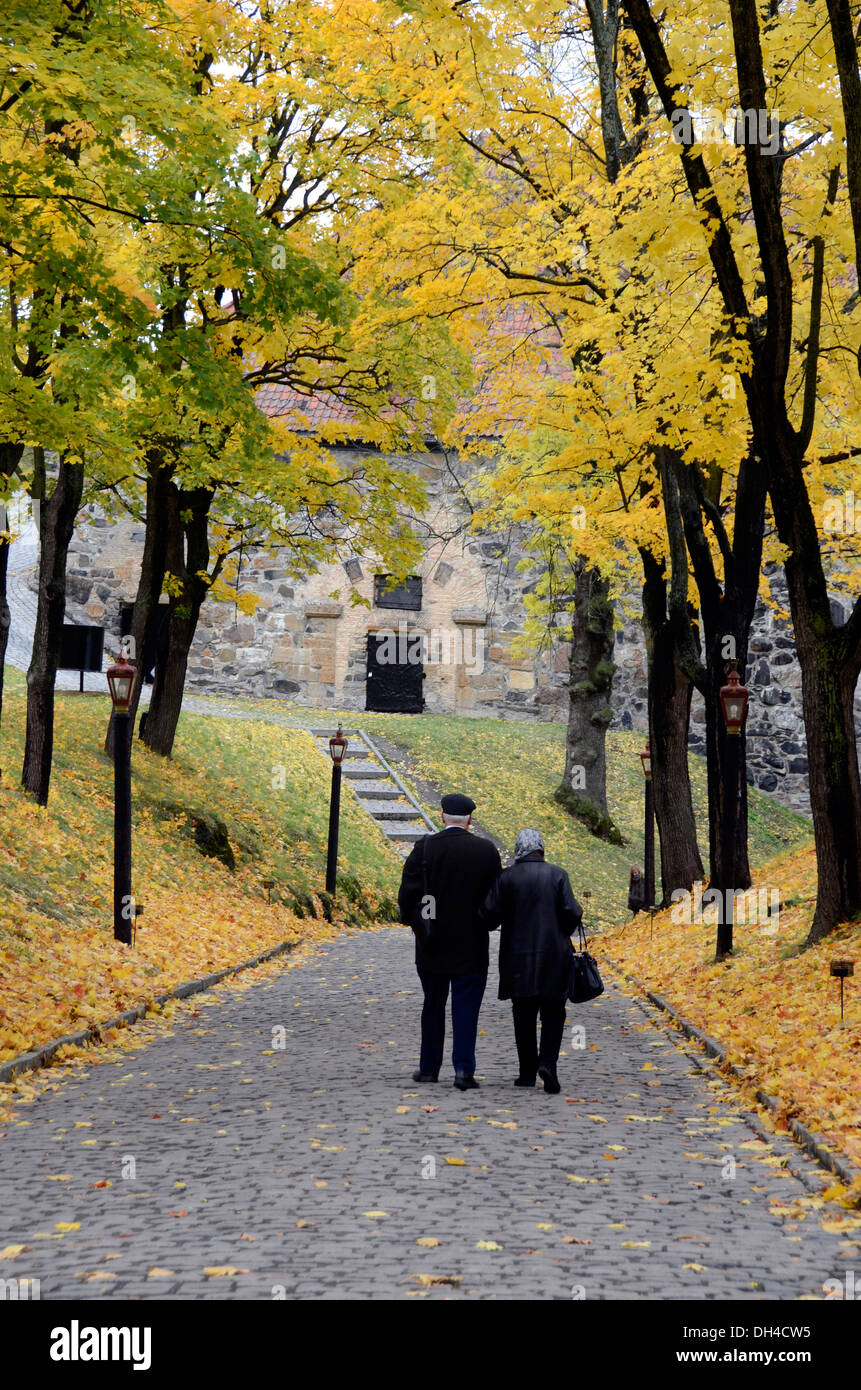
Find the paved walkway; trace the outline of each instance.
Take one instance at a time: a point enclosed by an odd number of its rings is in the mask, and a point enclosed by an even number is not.
[[[0,1249],[20,1243],[26,1250],[0,1262],[0,1278],[39,1278],[42,1299],[91,1298],[573,1298],[753,1299],[823,1297],[823,1280],[843,1276],[854,1247],[795,1205],[825,1184],[822,1172],[791,1143],[762,1144],[713,1069],[614,987],[597,1003],[570,1008],[559,1097],[512,1088],[516,1068],[509,1010],[489,988],[479,1042],[480,1092],[460,1093],[449,1084],[415,1087],[419,993],[406,930],[345,935],[290,969],[272,971],[248,987],[188,1001],[171,1025],[151,1025],[147,1046],[74,1075],[20,1111],[0,1142]],[[583,1047],[572,1048],[571,1025],[584,1026]]]

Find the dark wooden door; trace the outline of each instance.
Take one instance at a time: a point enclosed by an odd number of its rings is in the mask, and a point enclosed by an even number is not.
[[[417,713],[424,709],[423,686],[424,674],[422,661],[410,660],[416,653],[417,642],[413,641],[396,643],[391,636],[369,632],[367,654],[366,710],[384,712]]]

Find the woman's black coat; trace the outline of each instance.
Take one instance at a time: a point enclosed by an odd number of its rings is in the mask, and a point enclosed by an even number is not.
[[[499,960],[500,977],[498,997],[502,999],[538,996],[564,998],[567,992],[571,954],[570,936],[582,920],[582,908],[574,897],[567,873],[560,867],[545,862],[542,854],[537,851],[525,856],[503,872],[487,896],[481,910],[481,917],[490,931],[501,925]]]

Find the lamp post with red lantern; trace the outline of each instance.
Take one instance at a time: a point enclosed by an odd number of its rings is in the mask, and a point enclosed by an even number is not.
[[[740,736],[747,714],[749,691],[741,684],[736,661],[732,660],[729,665],[726,684],[720,689],[720,701],[726,732],[723,766],[722,792],[723,798],[723,839],[721,859],[724,882],[719,885],[723,890],[717,930],[716,962],[732,954],[733,946],[736,846]]]
[[[340,723],[337,732],[329,741],[329,750],[333,765],[332,776],[326,877],[326,891],[334,896],[336,887],[342,762],[349,742],[343,735]]]
[[[650,742],[648,739],[646,747],[640,754],[645,782],[644,860],[644,909],[655,906],[654,817],[653,791],[652,787]]]
[[[130,761],[131,750],[129,713],[136,672],[136,668],[122,654],[106,673],[115,717],[113,746],[114,776],[114,939],[128,945],[132,944],[132,921],[134,913],[131,891],[131,784]]]

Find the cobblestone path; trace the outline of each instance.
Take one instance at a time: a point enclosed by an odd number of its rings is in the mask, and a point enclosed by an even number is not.
[[[569,1007],[559,1097],[518,1090],[509,1006],[495,1000],[494,965],[480,1024],[478,1091],[460,1093],[445,1072],[438,1085],[414,1086],[420,994],[406,930],[345,935],[293,967],[182,1006],[169,1028],[153,1026],[146,1046],[72,1076],[18,1112],[0,1142],[0,1249],[20,1243],[27,1249],[0,1264],[0,1278],[39,1278],[42,1298],[381,1298],[694,1299],[823,1297],[822,1281],[842,1276],[857,1246],[820,1226],[820,1213],[802,1204],[826,1185],[827,1177],[789,1142],[762,1143],[711,1066],[612,984],[596,1003]]]

